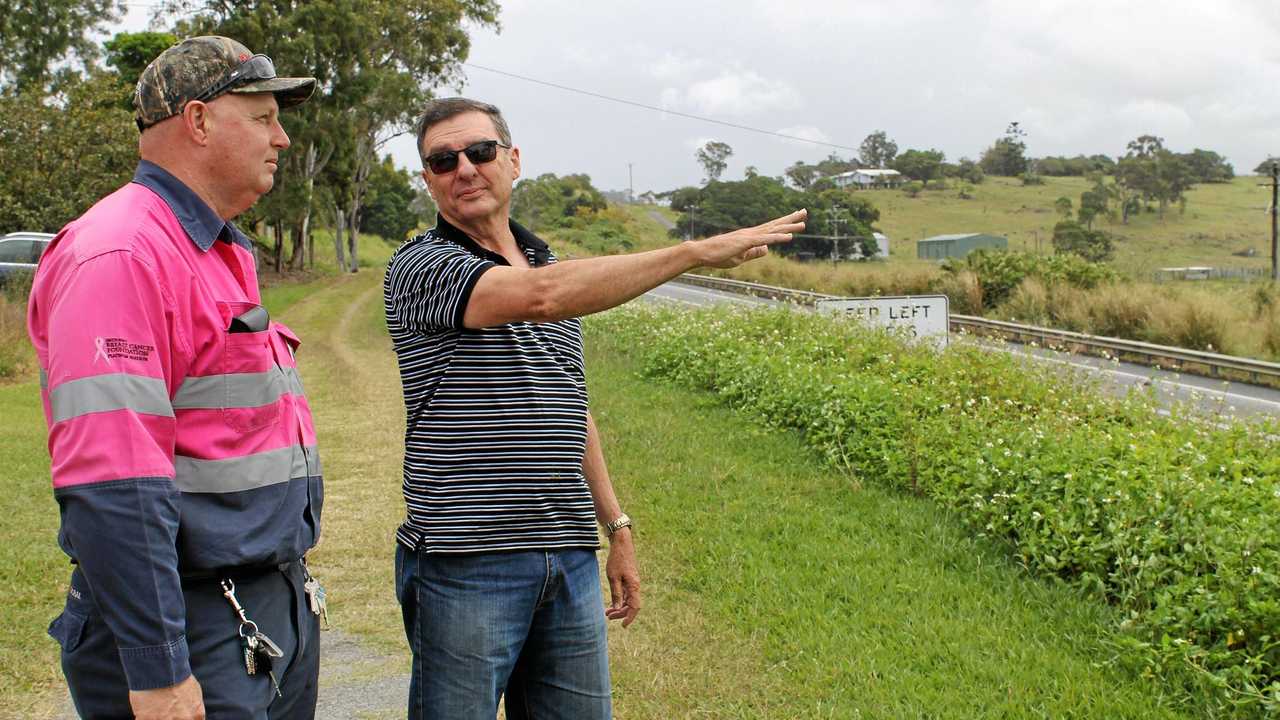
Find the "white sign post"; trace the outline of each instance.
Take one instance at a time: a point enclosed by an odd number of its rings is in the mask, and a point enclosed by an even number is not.
[[[820,311],[837,313],[854,318],[871,326],[898,330],[910,338],[920,339],[940,347],[946,347],[949,340],[949,303],[946,295],[929,295],[925,296],[885,296],[865,298],[848,298],[818,301],[816,305]]]

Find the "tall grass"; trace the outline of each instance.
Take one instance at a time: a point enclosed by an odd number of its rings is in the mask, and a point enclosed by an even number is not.
[[[23,273],[12,277],[0,288],[0,381],[17,377],[29,370],[33,360],[34,354],[27,337],[26,326],[27,299],[31,286],[31,275]]]

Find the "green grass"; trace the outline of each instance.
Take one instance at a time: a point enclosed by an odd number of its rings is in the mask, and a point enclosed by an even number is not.
[[[1165,705],[1158,685],[1099,667],[1110,657],[1102,628],[1114,622],[1109,609],[1066,588],[1033,580],[1010,561],[1007,547],[973,538],[959,521],[929,502],[854,481],[818,463],[794,433],[762,431],[717,406],[705,394],[653,385],[637,378],[630,352],[597,332],[589,332],[589,366],[594,410],[624,506],[636,520],[644,570],[663,603],[646,609],[641,623],[623,635],[624,651],[634,635],[654,634],[677,650],[657,657],[613,653],[621,717],[1114,718],[1182,717],[1181,711]],[[716,658],[733,658],[729,675],[718,674],[703,695],[647,695],[653,674],[707,673],[704,653],[686,657],[690,644],[711,640]],[[667,627],[670,604],[687,602],[702,610],[701,629],[685,640],[682,627]],[[745,668],[737,655],[752,655]]]
[[[1161,267],[1196,265],[1242,267],[1268,267],[1270,225],[1265,211],[1270,199],[1256,176],[1241,176],[1230,183],[1198,185],[1187,193],[1187,210],[1183,214],[1174,206],[1161,218],[1155,213],[1141,213],[1126,224],[1100,219],[1094,227],[1117,235],[1115,267],[1139,279],[1149,279],[1151,271]],[[899,190],[858,191],[858,196],[870,199],[882,214],[878,225],[890,238],[893,261],[915,259],[915,240],[938,234],[980,232],[1007,236],[1011,250],[1052,252],[1052,230],[1061,217],[1054,211],[1054,200],[1065,195],[1078,207],[1080,194],[1090,186],[1084,178],[1046,178],[1043,186],[1023,186],[1017,178],[988,177],[983,183],[973,186],[972,199],[959,199],[958,182],[945,191],[923,191],[914,199]],[[1250,259],[1231,255],[1248,247],[1257,250],[1258,255]]]
[[[6,519],[0,525],[0,587],[5,588],[5,601],[0,604],[0,718],[33,718],[50,711],[61,679],[56,644],[44,631],[60,610],[71,567],[56,543],[58,513],[49,478],[49,463],[45,445],[46,433],[38,383],[31,376],[19,382],[0,383],[0,416],[5,426],[0,434],[0,515]]]
[[[795,434],[755,429],[702,394],[653,385],[639,379],[629,353],[595,331],[588,320],[592,402],[623,506],[637,519],[641,568],[646,584],[646,609],[632,629],[610,628],[618,716],[629,718],[717,717],[1152,718],[1182,716],[1161,703],[1160,686],[1102,667],[1108,657],[1102,628],[1112,624],[1107,609],[1066,589],[1029,579],[999,544],[969,538],[957,521],[927,501],[855,483],[816,462]],[[273,314],[303,336],[299,359],[315,415],[327,472],[324,533],[312,565],[330,590],[332,621],[381,650],[404,657],[402,630],[391,588],[392,532],[402,517],[399,468],[403,412],[394,360],[380,315],[380,273],[362,271],[263,294]],[[0,531],[11,601],[0,607],[1,706],[24,718],[45,717],[60,694],[55,645],[41,632],[60,604],[67,566],[54,541],[58,516],[48,486],[43,423],[34,382],[0,386],[0,409],[19,429],[0,440],[5,525]]]

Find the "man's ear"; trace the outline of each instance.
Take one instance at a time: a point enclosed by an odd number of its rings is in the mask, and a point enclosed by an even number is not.
[[[512,160],[513,172],[513,180],[520,178],[520,154],[518,146],[513,146],[510,150]]]
[[[211,115],[209,106],[201,101],[190,101],[184,108],[181,115],[182,122],[188,134],[197,145],[204,146],[209,142],[209,128],[211,124]]]

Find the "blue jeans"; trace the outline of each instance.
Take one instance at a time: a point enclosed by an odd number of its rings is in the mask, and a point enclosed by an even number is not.
[[[408,719],[493,720],[503,694],[508,720],[543,720],[552,718],[603,720],[612,717],[605,620],[596,554],[588,550],[518,552],[460,556],[422,553],[396,545],[397,593],[413,658]]]

